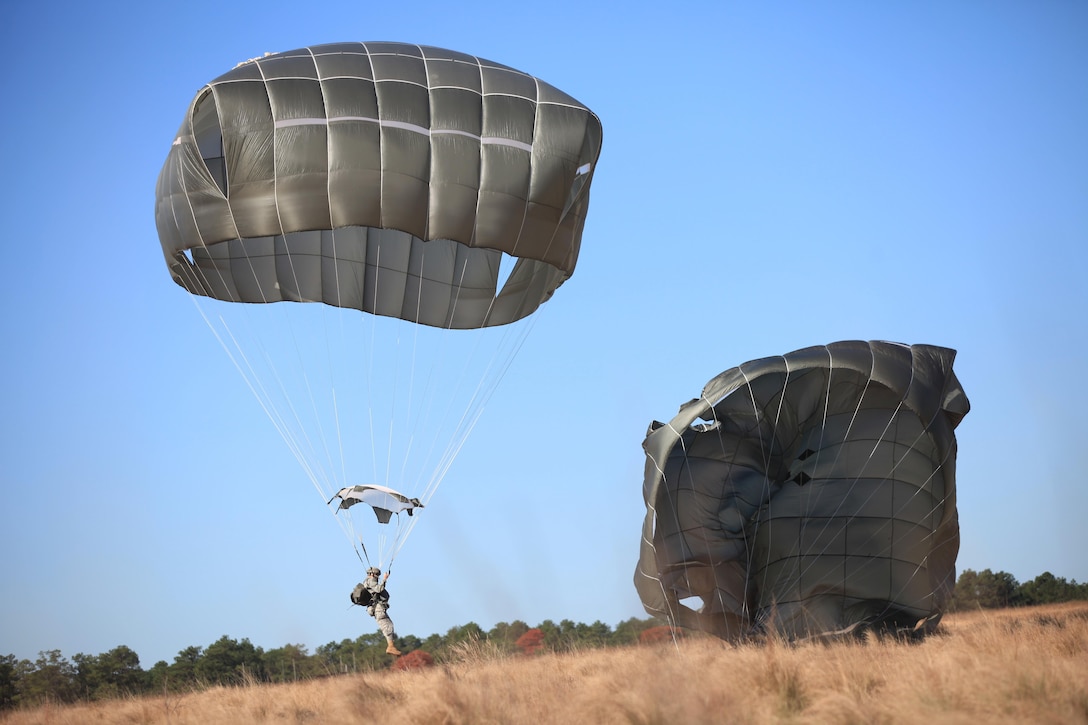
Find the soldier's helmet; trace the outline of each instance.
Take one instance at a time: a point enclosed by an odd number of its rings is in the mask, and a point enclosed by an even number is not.
[[[377,576],[381,573],[380,569],[372,566],[366,570],[367,575]]]

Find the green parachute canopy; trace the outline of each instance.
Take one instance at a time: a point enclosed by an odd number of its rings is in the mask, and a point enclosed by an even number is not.
[[[200,89],[192,101],[161,172],[156,190],[156,225],[173,280],[195,294],[238,302],[321,302],[444,328],[473,328],[507,323],[528,316],[574,272],[588,206],[590,183],[601,148],[602,130],[598,118],[581,103],[541,80],[498,63],[444,49],[400,43],[370,42],[329,44],[272,54],[244,62]],[[512,270],[499,273],[504,253],[514,260]]]
[[[956,352],[942,347],[848,340],[753,361],[721,373],[667,425],[654,421],[643,444],[646,455],[644,497],[647,509],[634,584],[648,613],[727,638],[768,630],[793,638],[837,633],[870,626],[924,633],[935,629],[954,587],[959,538],[955,491],[956,429],[970,404],[952,368]]]

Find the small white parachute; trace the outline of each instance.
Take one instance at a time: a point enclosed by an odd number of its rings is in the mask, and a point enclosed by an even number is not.
[[[372,507],[380,524],[387,524],[391,519],[391,514],[405,512],[412,517],[415,508],[424,508],[419,498],[410,498],[388,487],[373,484],[371,485],[359,485],[342,488],[328,501],[329,505],[337,498],[342,499],[337,510],[345,510],[358,503],[362,502]]]

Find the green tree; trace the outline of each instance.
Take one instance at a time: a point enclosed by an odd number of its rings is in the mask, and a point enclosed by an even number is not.
[[[446,634],[444,643],[446,648],[465,642],[480,641],[486,639],[486,634],[479,625],[474,622],[470,622],[462,626],[451,628]]]
[[[984,608],[1000,608],[1013,606],[1019,603],[1018,596],[1019,583],[1011,574],[1002,571],[996,572],[987,569],[980,572],[978,580],[979,605]]]
[[[562,619],[558,626],[558,641],[554,649],[565,651],[570,651],[576,647],[578,638],[578,627],[572,620],[566,619]]]
[[[19,675],[19,702],[27,704],[42,704],[48,702],[70,703],[76,701],[79,695],[75,667],[61,656],[60,650],[41,651],[37,660],[32,664],[25,660],[19,663],[19,667],[22,671]]]
[[[201,658],[195,663],[194,672],[199,680],[210,683],[225,684],[240,684],[247,681],[264,679],[261,665],[262,651],[253,646],[248,639],[237,641],[225,635],[206,648]]]
[[[666,625],[665,621],[651,618],[644,620],[635,618],[631,618],[618,624],[612,636],[611,643],[615,645],[626,645],[637,644],[640,640],[641,633],[650,627]]]
[[[172,690],[178,690],[188,688],[196,684],[197,680],[196,666],[203,656],[203,648],[194,646],[190,646],[181,651],[176,655],[173,663],[169,668],[167,675],[167,685]]]
[[[73,657],[77,672],[77,679],[82,697],[98,700],[118,697],[127,694],[139,694],[147,689],[149,682],[147,675],[140,666],[138,655],[129,647],[122,645],[101,655],[93,656],[78,654]]]
[[[160,693],[165,690],[169,689],[170,675],[170,668],[168,664],[165,660],[160,660],[147,672],[148,684],[148,690],[152,692]]]
[[[433,655],[437,655],[445,650],[445,639],[440,635],[436,633],[430,635],[424,640],[421,648],[424,649]]]
[[[262,659],[262,666],[269,680],[273,682],[291,682],[310,678],[319,673],[313,658],[309,656],[305,647],[299,644],[289,644],[282,647],[266,651]]]
[[[589,625],[579,625],[578,632],[580,645],[593,648],[599,648],[607,646],[611,643],[613,635],[612,627],[598,620]]]
[[[422,648],[423,642],[417,636],[408,634],[402,637],[398,636],[396,639],[397,648],[406,653]]]
[[[393,660],[385,652],[388,645],[380,631],[368,634],[362,635],[355,640],[354,645],[356,671],[373,671],[386,669],[391,665]]]
[[[511,623],[501,622],[497,623],[487,634],[488,640],[503,651],[511,652],[516,650],[515,644],[518,639],[529,630],[529,626],[524,621],[518,620]]]
[[[1071,582],[1062,577],[1057,577],[1047,570],[1030,582],[1026,582],[1020,586],[1020,596],[1022,603],[1030,605],[1071,601],[1081,599],[1088,599],[1088,586],[1077,584],[1075,580]]]
[[[0,711],[16,706],[18,699],[18,692],[17,661],[13,654],[0,656]]]
[[[338,643],[329,643],[317,648],[316,657],[321,669],[328,674],[340,674],[354,672],[378,670],[386,668],[390,665],[390,658],[384,653],[387,645],[383,635],[377,632],[362,635],[353,641],[345,639]]]
[[[558,651],[562,646],[562,629],[549,619],[542,622],[536,627],[543,633],[543,647],[551,651]]]
[[[997,608],[1013,606],[1020,603],[1019,585],[1014,577],[1006,572],[994,572],[989,569],[978,572],[966,568],[957,581],[950,608],[953,612],[977,608]]]

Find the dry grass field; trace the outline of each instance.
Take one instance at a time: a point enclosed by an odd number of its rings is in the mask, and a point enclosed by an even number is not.
[[[71,725],[93,723],[200,725],[211,723],[336,723],[379,722],[383,725],[458,723],[488,724],[511,723],[625,723],[641,725],[701,723],[1088,723],[1088,601],[1013,610],[993,610],[947,616],[938,634],[916,645],[870,639],[848,643],[787,645],[782,643],[731,645],[703,638],[680,643],[529,657],[499,655],[485,646],[464,647],[458,662],[421,670],[350,675],[285,685],[259,685],[10,712],[0,718],[2,725]]]

